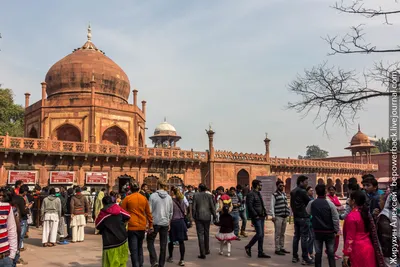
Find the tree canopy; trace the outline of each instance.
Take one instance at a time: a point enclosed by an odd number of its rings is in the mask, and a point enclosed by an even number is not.
[[[391,150],[393,141],[389,138],[385,139],[386,138],[381,138],[377,140],[375,143],[376,149],[374,149],[373,148],[372,153],[381,153],[390,152]],[[399,151],[400,145],[400,144],[398,144],[397,151]]]
[[[381,62],[375,62],[370,69],[361,72],[354,70],[346,70],[340,67],[331,66],[326,62],[305,71],[303,75],[298,75],[288,86],[289,91],[299,96],[298,101],[288,103],[288,108],[296,111],[306,116],[312,111],[317,111],[314,122],[318,122],[318,127],[323,126],[325,131],[328,123],[338,124],[347,129],[348,124],[352,124],[359,111],[362,110],[365,104],[369,99],[377,97],[386,97],[390,95],[389,89],[389,85],[392,81],[390,74],[394,71],[400,71],[400,62],[385,63]],[[400,52],[400,46],[396,46],[392,48],[384,48],[378,47],[368,42],[365,33],[365,24],[352,26],[349,33],[344,36],[328,36],[324,38],[330,49],[329,55],[344,54],[344,55],[357,54],[388,53],[395,53]],[[400,16],[400,6],[397,10],[392,7],[398,4],[396,0],[392,4],[385,2],[387,7],[390,4],[391,8],[385,9],[380,1],[368,3],[362,0],[342,0],[341,2],[337,2],[331,7],[341,12],[361,17],[368,21],[370,18],[382,18],[383,27],[391,25],[390,16]]]
[[[24,108],[20,105],[14,103],[14,98],[13,93],[11,89],[4,89],[0,88],[0,135],[6,135],[7,133],[12,136],[22,137],[24,134]]]
[[[309,145],[311,146],[307,146],[306,155],[304,156],[299,155],[298,158],[301,159],[311,159],[324,158],[328,157],[329,153],[326,151],[322,149],[317,145]]]

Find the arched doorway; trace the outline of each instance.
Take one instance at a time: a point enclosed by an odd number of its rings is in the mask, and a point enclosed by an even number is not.
[[[157,190],[158,188],[158,178],[155,176],[149,176],[144,179],[144,183],[148,185],[149,190]]]
[[[336,191],[336,195],[342,197],[342,183],[340,179],[336,179],[335,184]]]
[[[60,141],[80,142],[81,142],[81,133],[79,129],[73,125],[71,124],[64,124],[56,129],[53,134],[53,137]]]
[[[35,127],[32,127],[28,135],[29,138],[38,138],[38,133]]]
[[[125,188],[131,184],[136,181],[132,176],[125,174],[123,175],[122,175],[117,178],[118,180],[118,188],[120,193],[124,193],[125,192]]]
[[[325,184],[324,180],[321,178],[319,178],[317,183],[319,184],[317,185],[321,185]]]
[[[286,196],[290,196],[291,188],[291,178],[287,178],[285,182],[285,193],[288,195]]]
[[[140,147],[144,147],[143,138],[141,133],[139,133],[138,142],[138,146]]]
[[[348,197],[348,180],[346,179],[344,179],[343,188],[343,195],[346,197]]]
[[[245,170],[243,169],[239,171],[237,175],[237,185],[242,185],[240,186],[244,187],[244,185],[249,183],[249,173]]]
[[[328,178],[327,181],[327,187],[334,185],[333,184],[333,180],[330,178]]]
[[[113,126],[104,131],[102,138],[102,142],[106,144],[112,144],[116,145],[118,144],[122,146],[126,146],[128,142],[127,141],[127,136],[125,132],[120,128],[117,126]]]
[[[168,179],[168,189],[170,190],[172,186],[181,188],[182,189],[184,185],[183,180],[178,177],[170,177],[172,178]]]

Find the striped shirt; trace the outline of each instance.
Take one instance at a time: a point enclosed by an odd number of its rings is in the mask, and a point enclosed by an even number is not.
[[[9,203],[4,203],[0,202],[0,254],[11,253],[9,257],[13,259],[16,255],[18,243],[16,226],[14,214]]]

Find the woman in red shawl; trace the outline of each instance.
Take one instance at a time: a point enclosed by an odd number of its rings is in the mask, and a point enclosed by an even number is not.
[[[337,209],[339,214],[344,208],[343,206],[336,195],[336,188],[333,186],[329,186],[328,188],[328,192],[327,199],[329,199],[335,205]],[[336,254],[339,245],[340,235],[342,233],[337,233],[336,237],[335,238],[335,245],[334,250],[335,256],[335,260],[342,258]]]
[[[375,225],[372,217],[369,211],[369,207],[366,203],[366,196],[364,192],[358,190],[351,193],[349,203],[352,208],[352,210],[347,216],[345,220],[343,229],[344,241],[344,247],[343,251],[344,255],[343,264],[344,267],[384,267],[384,259],[380,248]]]

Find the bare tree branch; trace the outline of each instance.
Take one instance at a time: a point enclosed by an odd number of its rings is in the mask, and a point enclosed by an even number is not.
[[[390,70],[400,68],[400,64],[393,64],[387,67],[381,63],[376,65],[375,68],[367,73],[359,74],[354,71],[346,71],[340,68],[328,67],[326,61],[324,63],[309,70],[305,70],[304,76],[299,76],[293,81],[288,86],[289,91],[301,97],[301,100],[294,102],[289,102],[287,108],[293,109],[304,116],[308,116],[312,110],[316,111],[314,122],[320,121],[317,127],[324,127],[324,131],[327,135],[327,126],[333,119],[333,125],[338,124],[347,129],[347,125],[353,123],[356,116],[368,99],[390,95],[387,88],[390,80]],[[382,86],[381,90],[369,87],[369,83],[380,82]]]
[[[301,98],[296,102],[288,103],[288,108],[293,109],[302,114],[302,116],[308,116],[313,111],[314,121],[320,121],[317,127],[324,127],[324,132],[327,133],[326,127],[329,122],[333,121],[333,125],[338,124],[346,129],[349,123],[353,123],[358,113],[369,99],[379,97],[386,97],[390,95],[388,91],[389,85],[391,81],[391,72],[395,71],[400,72],[400,62],[390,63],[392,64],[375,63],[371,70],[358,73],[354,70],[350,71],[346,71],[340,68],[328,67],[326,62],[309,70],[305,70],[304,75],[298,77],[288,85],[290,91]],[[400,53],[400,45],[388,48],[378,47],[366,41],[364,30],[365,25],[361,25],[350,27],[351,31],[343,37],[336,36],[332,37],[328,35],[324,40],[329,44],[331,51],[328,55],[345,54]],[[373,8],[365,5],[364,0],[339,0],[332,8],[344,13],[360,15],[368,19],[379,17],[383,17],[385,25],[391,25],[389,21],[389,16],[395,16],[400,13],[400,8],[389,10],[381,7]]]
[[[383,53],[387,53],[400,52],[400,46],[394,49],[377,49],[376,46],[373,46],[369,43],[365,43],[364,35],[362,25],[360,25],[351,27],[352,32],[351,34],[347,34],[342,38],[338,41],[338,36],[332,37],[329,36],[323,39],[329,44],[332,51],[329,55],[342,54],[358,54]]]
[[[386,23],[388,23],[387,17],[388,15],[399,14],[400,10],[383,10],[380,6],[379,9],[368,8],[364,7],[364,5],[363,0],[353,0],[353,3],[349,5],[345,5],[344,1],[342,0],[340,3],[340,5],[337,1],[333,7],[333,8],[339,11],[346,13],[355,14],[359,14],[364,16],[367,18],[372,18],[378,16],[384,16],[385,18]]]

